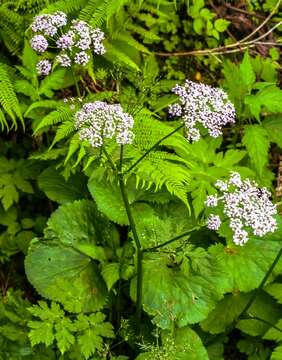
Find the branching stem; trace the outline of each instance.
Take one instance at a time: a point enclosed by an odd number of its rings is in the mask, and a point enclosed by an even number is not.
[[[135,223],[133,216],[128,199],[127,191],[125,185],[124,181],[123,174],[119,173],[118,175],[120,188],[127,215],[129,222],[133,235],[134,241],[136,246],[137,266],[137,276],[136,307],[136,326],[137,334],[141,333],[140,332],[141,316],[142,306],[142,280],[143,276],[142,271],[142,265],[143,253],[140,241],[138,235]]]
[[[237,323],[241,318],[247,314],[247,312],[251,306],[254,302],[259,292],[263,287],[268,279],[279,260],[282,255],[282,248],[281,248],[274,260],[272,264],[266,273],[263,279],[258,287],[253,293],[251,297],[242,311],[237,320],[235,323],[234,327],[235,327]]]
[[[158,141],[142,155],[139,159],[124,172],[124,174],[126,174],[128,173],[140,163],[147,155],[159,145],[166,139],[175,133],[183,127],[184,127],[184,124],[182,124],[175,129],[166,135]]]
[[[70,69],[73,80],[75,85],[76,91],[78,97],[81,97],[81,95],[77,80],[74,73],[73,68],[71,65]]]
[[[184,233],[181,234],[163,243],[150,248],[144,249],[143,252],[153,252],[158,249],[167,245],[184,237],[188,235],[189,235],[196,230],[197,230],[200,228],[197,226],[193,228]]]

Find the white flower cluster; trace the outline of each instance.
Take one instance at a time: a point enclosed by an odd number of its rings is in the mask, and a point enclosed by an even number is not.
[[[253,235],[261,237],[270,232],[274,232],[277,228],[277,224],[276,220],[273,216],[277,213],[276,206],[272,204],[269,198],[271,194],[266,188],[259,188],[256,182],[248,179],[242,180],[240,174],[236,172],[232,172],[228,181],[223,181],[219,180],[214,184],[222,194],[221,196],[215,195],[208,196],[205,203],[207,207],[216,207],[222,204],[224,217],[229,221],[229,225],[233,233],[233,240],[236,245],[243,245],[248,241],[250,230]],[[217,230],[221,227],[221,218],[217,215],[213,214],[208,217],[207,223],[208,229]]]
[[[96,54],[101,55],[105,53],[105,49],[102,43],[105,34],[98,28],[94,29],[85,22],[80,20],[73,20],[70,26],[66,29],[68,24],[66,14],[58,11],[53,14],[45,14],[36,16],[30,28],[36,33],[30,41],[32,49],[41,54],[45,52],[48,49],[49,45],[55,46],[60,52],[55,59],[58,64],[63,67],[69,67],[75,64],[84,66],[91,60],[91,51]],[[40,75],[47,75],[51,70],[51,64],[49,60],[43,59],[37,65],[37,70]]]
[[[169,108],[169,114],[172,116],[182,117],[187,131],[188,140],[197,141],[200,139],[200,132],[197,127],[197,122],[207,129],[209,133],[212,137],[219,137],[222,133],[222,127],[227,124],[235,122],[235,109],[232,103],[228,99],[227,94],[222,89],[210,87],[211,86],[186,80],[184,86],[177,85],[171,90],[180,97],[179,103],[171,105]]]
[[[110,104],[100,101],[95,101],[97,102],[84,104],[81,110],[76,113],[75,118],[75,126],[79,131],[81,140],[86,140],[94,147],[99,147],[103,145],[105,139],[111,139],[115,137],[117,144],[131,144],[135,136],[131,130],[134,124],[132,116],[124,112],[119,104]]]

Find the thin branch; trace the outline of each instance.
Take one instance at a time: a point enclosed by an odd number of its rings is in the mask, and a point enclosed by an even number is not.
[[[274,30],[282,24],[282,21],[281,21],[276,24],[270,29],[265,33],[260,36],[254,40],[248,42],[244,42],[244,45],[246,45],[254,43],[254,44],[264,38],[268,35],[274,31],[272,30]]]
[[[251,33],[244,38],[234,43],[210,49],[197,50],[193,50],[189,51],[168,53],[162,52],[156,52],[155,54],[159,56],[165,56],[163,57],[172,56],[194,56],[215,55],[219,55],[223,54],[239,52],[248,48],[253,47],[260,42],[259,41],[266,37],[282,24],[282,21],[279,22],[266,32],[255,39],[247,41],[249,39],[259,31],[271,18],[275,13],[281,2],[281,0],[279,0],[274,8],[267,18]]]
[[[242,318],[239,320],[257,320],[262,322],[278,331],[282,333],[282,329],[281,329],[275,325],[269,322],[268,321],[258,317],[254,316],[249,316],[251,317]]]
[[[281,248],[274,260],[272,264],[266,273],[262,281],[258,287],[253,293],[251,297],[242,311],[240,316],[238,317],[237,321],[237,323],[239,319],[246,314],[248,310],[251,306],[255,300],[257,296],[259,291],[263,288],[265,284],[279,260],[282,255],[282,248]]]
[[[199,229],[199,226],[196,226],[188,231],[177,236],[163,243],[150,248],[144,249],[143,252],[155,252],[155,250],[156,250],[167,245],[184,237],[191,234],[194,231]]]
[[[160,145],[162,141],[163,141],[175,133],[185,125],[183,124],[181,124],[181,125],[169,133],[158,141],[142,155],[134,164],[127,169],[124,173],[125,174],[129,173],[132,169],[138,165],[147,155],[159,145]]]
[[[254,12],[250,12],[246,10],[238,8],[229,4],[225,2],[224,4],[223,2],[223,6],[232,10],[245,14],[249,16],[253,16],[258,18],[265,19],[265,16],[262,15]]]
[[[244,42],[252,37],[262,28],[266,25],[276,12],[281,2],[281,0],[278,0],[275,6],[271,12],[259,26],[252,32],[240,41],[243,42]]]

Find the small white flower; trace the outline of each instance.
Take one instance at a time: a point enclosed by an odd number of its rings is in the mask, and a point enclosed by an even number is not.
[[[208,207],[213,207],[217,206],[218,202],[218,198],[217,195],[212,195],[208,196],[205,202],[205,205]]]
[[[85,66],[89,61],[90,60],[90,56],[84,51],[80,51],[82,52],[77,53],[75,56],[74,60],[76,64],[83,65]]]
[[[232,103],[228,100],[228,96],[223,90],[211,87],[211,86],[186,80],[185,84],[183,86],[177,85],[171,90],[179,96],[179,103],[170,106],[168,111],[171,116],[181,116],[186,127],[188,140],[195,141],[199,140],[200,136],[199,130],[195,126],[199,123],[208,130],[211,137],[219,137],[222,133],[222,127],[229,123],[235,123],[235,109]]]
[[[277,228],[277,223],[274,216],[277,212],[276,206],[272,204],[269,198],[270,194],[268,190],[264,188],[260,189],[255,181],[252,181],[248,179],[242,180],[240,174],[236,172],[231,172],[228,182],[224,182],[219,179],[216,183],[217,188],[222,192],[222,196],[209,196],[204,204],[209,207],[216,206],[219,204],[223,204],[223,212],[229,222],[229,226],[233,232],[233,240],[235,244],[243,246],[248,241],[250,231],[254,236],[264,237],[267,233],[274,232]],[[208,223],[215,227],[211,219]],[[210,225],[207,226],[211,229]]]
[[[132,116],[124,112],[119,104],[112,105],[99,101],[92,103],[87,103],[83,105],[82,109],[75,114],[75,125],[77,130],[78,128],[80,135],[80,139],[88,141],[93,147],[99,147],[103,144],[105,139],[110,139],[114,138],[118,144],[129,144],[133,142],[134,136],[132,129],[134,122]]]
[[[45,52],[48,47],[48,42],[44,36],[40,35],[36,35],[31,39],[30,44],[31,42],[31,46],[36,52],[41,53]]]
[[[221,224],[221,221],[219,216],[217,215],[210,215],[207,220],[207,227],[212,230],[218,230]]]
[[[55,58],[58,63],[63,67],[70,67],[71,65],[71,61],[70,57],[66,54],[62,54],[57,56],[55,57],[57,58]]]
[[[226,181],[218,180],[217,180],[215,184],[215,188],[216,187],[221,191],[227,191],[228,189],[228,185]]]
[[[51,70],[51,63],[47,60],[42,60],[38,62],[36,66],[36,71],[37,69],[38,74],[45,76],[49,74]]]

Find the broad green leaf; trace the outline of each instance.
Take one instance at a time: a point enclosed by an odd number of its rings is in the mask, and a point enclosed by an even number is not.
[[[69,247],[46,241],[40,242],[37,240],[32,243],[25,261],[25,270],[28,279],[39,293],[46,298],[61,302],[67,310],[74,312],[80,311],[87,312],[99,310],[104,305],[106,298],[105,284],[98,274],[96,266],[92,263],[90,258]]]
[[[243,60],[239,67],[240,71],[241,78],[244,84],[245,84],[249,91],[251,90],[252,86],[255,82],[256,80],[256,76],[251,63],[250,57],[248,52],[246,51],[244,55]]]
[[[55,169],[51,167],[49,167],[41,173],[38,179],[38,183],[39,187],[48,197],[48,198],[61,204],[74,201],[84,197],[85,193],[86,193],[87,185],[85,177],[81,175],[73,175],[66,181],[62,175]]]
[[[281,342],[282,340],[282,319],[281,319],[277,322],[276,323],[277,318],[271,323],[273,324],[279,329],[273,328],[275,327],[270,327],[266,333],[264,334],[263,338],[269,340],[274,340],[278,342]],[[277,330],[280,329],[281,331]]]
[[[188,211],[184,204],[178,202],[174,204],[171,201],[169,207],[160,207],[159,209],[155,209],[147,204],[143,203],[135,203],[132,210],[141,244],[143,248],[152,247],[161,244],[170,239],[187,231],[193,227]],[[179,245],[179,243],[169,245],[172,247]]]
[[[53,331],[53,326],[52,326],[47,322],[45,323],[41,321],[30,321],[28,325],[32,329],[29,334],[30,339],[32,346],[34,346],[40,343],[44,343],[46,346],[50,346],[53,342],[55,338]]]
[[[166,259],[143,260],[143,309],[150,315],[154,317],[153,322],[163,329],[171,329],[174,323],[181,327],[189,324],[193,324],[203,320],[214,307],[221,296],[210,275],[204,276],[194,275],[189,270],[178,267],[169,267]],[[136,278],[131,283],[131,295],[136,300]]]
[[[219,155],[214,162],[215,166],[220,167],[226,168],[227,169],[231,169],[233,165],[237,164],[238,163],[245,157],[246,153],[247,152],[242,150],[230,149],[232,150],[228,150],[224,155],[224,157],[220,158],[219,159]],[[223,154],[221,153],[220,153],[216,155]]]
[[[228,294],[218,303],[216,307],[200,325],[204,331],[209,332],[213,334],[217,334],[225,331],[226,328],[239,316],[250,297],[250,294],[243,294],[239,292],[235,292],[232,294]]]
[[[248,355],[248,359],[251,360],[266,360],[270,359],[271,352],[271,348],[267,345],[269,344],[264,344],[259,337],[247,337],[242,339],[237,342],[237,347],[241,353]]]
[[[219,272],[223,286],[226,286],[226,291],[232,292],[237,291],[248,292],[258,287],[267,271],[274,260],[281,246],[281,242],[271,240],[266,238],[264,239],[257,239],[251,238],[243,247],[237,246],[226,247],[221,244],[212,245],[209,249],[209,252],[212,256],[214,269],[215,269]],[[281,263],[279,262],[273,273],[281,271]]]
[[[106,242],[111,243],[114,241],[114,237],[113,226],[109,224],[108,220],[96,210],[94,203],[88,200],[82,200],[60,206],[55,212],[53,212],[47,223],[48,227],[45,231],[45,238],[59,240],[60,244],[72,247],[89,256],[98,260],[104,260],[105,256],[102,247],[101,249],[96,245],[101,245]]]
[[[199,17],[200,18],[196,18],[193,22],[193,28],[195,32],[199,35],[201,35],[204,27],[205,25],[205,24],[203,19]]]
[[[245,146],[247,150],[253,167],[257,172],[260,177],[262,177],[266,166],[268,161],[268,151],[270,142],[267,131],[260,125],[249,125],[245,127],[244,135],[242,141]]]
[[[97,179],[93,178],[88,181],[88,187],[91,194],[96,203],[99,210],[104,214],[111,220],[119,224],[123,225],[127,225],[129,224],[127,215],[119,187],[115,184],[110,183],[105,181],[100,181]]]
[[[55,336],[59,350],[63,355],[67,349],[68,350],[75,342],[75,338],[73,334],[70,332],[74,330],[74,327],[72,321],[68,318],[64,317],[61,321],[55,324],[56,335]]]
[[[34,241],[29,250],[25,263],[27,275],[30,281],[40,294],[48,298],[62,302],[68,311],[94,311],[100,308],[104,304],[106,287],[104,282],[98,273],[97,268],[91,260],[93,258],[102,261],[106,258],[105,248],[99,245],[107,242],[110,244],[116,241],[116,237],[112,227],[102,215],[98,213],[92,201],[83,200],[65,204],[59,207],[52,215],[47,223],[48,227],[45,231],[45,240],[41,241]]]
[[[248,311],[248,315],[250,316],[250,319],[243,319],[239,321],[236,327],[245,333],[251,336],[260,336],[264,335],[266,331],[271,328],[269,324],[275,324],[278,318],[281,317],[282,313],[280,306],[266,293],[259,293],[256,297],[254,302]],[[255,319],[251,319],[256,317],[262,320]],[[281,340],[282,340],[281,332],[280,334]]]

